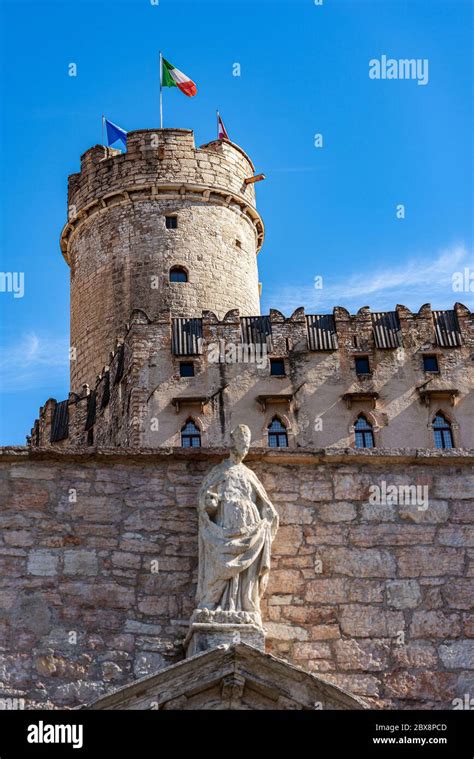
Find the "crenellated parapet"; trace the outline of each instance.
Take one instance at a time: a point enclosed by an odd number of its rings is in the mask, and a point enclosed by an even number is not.
[[[300,307],[288,318],[275,309],[267,315],[243,316],[234,308],[219,320],[213,311],[203,311],[201,317],[176,317],[164,309],[153,321],[142,309],[135,309],[121,332],[120,339],[93,385],[86,385],[60,404],[50,398],[41,410],[30,439],[30,446],[85,447],[89,446],[158,447],[181,447],[183,428],[190,419],[198,430],[201,446],[227,444],[229,432],[237,420],[250,426],[255,446],[267,446],[269,425],[276,417],[285,429],[288,447],[353,447],[355,419],[362,413],[372,427],[376,448],[433,447],[433,417],[440,409],[451,424],[455,447],[466,448],[474,446],[474,407],[472,396],[474,385],[474,313],[458,302],[452,310],[435,311],[427,304],[415,314],[402,305],[390,312],[373,312],[363,307],[355,315],[338,306],[331,314],[308,314]]]
[[[118,150],[100,145],[88,149],[81,157],[81,171],[70,176],[68,186],[68,205],[76,207],[78,213],[95,200],[110,196],[114,192],[123,191],[124,185],[137,186],[156,185],[158,189],[171,184],[183,185],[183,190],[199,192],[205,186],[214,189],[225,189],[246,202],[249,207],[255,208],[255,190],[253,184],[244,182],[254,173],[254,165],[245,152],[236,144],[228,141],[216,140],[199,147],[195,147],[193,130],[185,129],[143,129],[129,132],[127,136],[127,151],[123,153]]]

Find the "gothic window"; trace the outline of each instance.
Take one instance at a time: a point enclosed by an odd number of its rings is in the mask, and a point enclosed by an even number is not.
[[[453,448],[453,439],[451,425],[442,413],[438,413],[435,417],[432,424],[434,437],[435,447],[441,449]]]
[[[355,438],[355,444],[356,448],[374,448],[374,440],[373,427],[362,413],[357,419],[354,426]]]
[[[201,447],[201,434],[199,429],[192,419],[188,419],[184,425],[181,430],[181,445],[183,448],[188,447]]]
[[[180,282],[180,283],[188,281],[188,276],[186,271],[183,267],[175,266],[170,269],[169,278],[170,282]]]
[[[286,427],[284,425],[278,417],[275,416],[268,427],[268,441],[269,447],[279,448],[280,447],[288,447],[288,439]]]

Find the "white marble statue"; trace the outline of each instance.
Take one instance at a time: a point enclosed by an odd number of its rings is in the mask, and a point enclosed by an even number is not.
[[[211,470],[204,480],[199,493],[199,572],[197,594],[197,608],[212,618],[233,617],[233,621],[261,623],[260,614],[260,599],[266,587],[270,565],[271,545],[278,528],[278,515],[258,478],[243,462],[249,448],[251,436],[249,427],[240,425],[231,432],[232,445],[229,457]]]

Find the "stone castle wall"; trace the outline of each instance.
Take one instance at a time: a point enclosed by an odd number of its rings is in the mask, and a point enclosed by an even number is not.
[[[208,311],[202,318],[202,352],[194,356],[176,356],[172,349],[172,321],[170,312],[151,322],[141,310],[133,313],[120,349],[112,355],[95,386],[90,389],[96,396],[96,411],[91,433],[85,429],[90,395],[70,395],[68,435],[58,444],[63,447],[79,447],[93,444],[112,446],[180,447],[180,430],[190,416],[201,430],[202,446],[228,445],[230,429],[240,422],[250,426],[254,446],[267,446],[267,428],[275,414],[287,425],[289,448],[346,447],[354,445],[354,421],[363,412],[373,425],[375,444],[377,448],[434,447],[432,420],[440,409],[451,424],[455,448],[474,448],[474,371],[471,358],[474,350],[474,315],[459,303],[454,308],[462,340],[461,346],[441,347],[436,343],[432,310],[427,304],[416,314],[401,306],[396,307],[401,326],[402,348],[378,349],[374,340],[370,310],[362,309],[354,316],[341,308],[333,309],[339,348],[325,351],[310,350],[304,310],[299,308],[290,319],[273,310],[269,317],[272,333],[270,350],[258,360],[240,361],[215,360],[215,346],[238,347],[242,344],[241,321],[235,309],[221,321]],[[50,399],[42,410],[31,437],[31,445],[42,447],[50,446],[51,426],[56,402]],[[361,354],[368,355],[372,375],[358,376],[355,370],[355,357]],[[423,371],[423,356],[426,352],[438,357],[439,374]],[[286,376],[270,376],[270,358],[280,358],[285,362]],[[195,377],[180,377],[181,360],[194,361]],[[116,382],[120,351],[124,356],[122,378]]]
[[[81,157],[81,172],[69,177],[68,220],[60,239],[63,253],[71,268],[71,345],[75,350],[75,360],[71,362],[71,390],[79,392],[83,383],[93,384],[131,311],[137,308],[144,309],[151,318],[157,318],[162,309],[170,309],[174,316],[200,316],[203,309],[210,309],[223,316],[231,308],[240,308],[243,314],[260,314],[256,254],[263,241],[263,225],[255,207],[254,185],[243,182],[255,172],[252,162],[238,146],[220,140],[195,149],[193,133],[186,129],[136,130],[128,134],[126,154],[97,145]],[[183,266],[188,274],[188,283],[169,283],[169,271],[172,266]],[[165,228],[166,215],[177,215],[177,229]]]
[[[374,708],[452,708],[453,699],[473,692],[474,500],[473,452],[397,451],[357,453],[343,450],[269,452],[254,448],[246,461],[261,479],[280,514],[281,526],[272,550],[273,567],[263,605],[268,650],[360,695]],[[168,452],[100,450],[93,455],[3,448],[0,458],[0,698],[26,698],[26,707],[72,707],[183,658],[182,644],[194,605],[197,568],[197,491],[205,473],[226,453],[222,450]],[[370,503],[370,485],[416,485],[428,487],[429,507]]]

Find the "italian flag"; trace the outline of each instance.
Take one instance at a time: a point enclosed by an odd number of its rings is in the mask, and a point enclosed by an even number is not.
[[[196,84],[182,72],[176,68],[168,61],[162,56],[162,87],[178,87],[183,93],[189,97],[193,97],[197,92]]]

